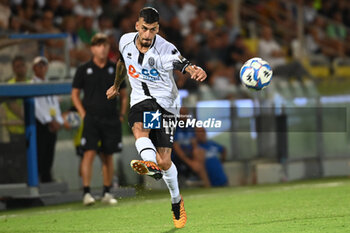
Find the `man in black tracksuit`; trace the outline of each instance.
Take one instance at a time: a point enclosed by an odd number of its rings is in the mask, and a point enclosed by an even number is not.
[[[117,100],[112,101],[106,100],[106,90],[114,83],[115,73],[115,64],[108,60],[109,43],[106,35],[99,33],[92,38],[91,44],[92,60],[79,67],[74,77],[72,93],[72,100],[78,112],[83,120],[84,127],[81,142],[84,152],[81,168],[84,190],[83,205],[89,205],[94,204],[95,200],[90,191],[90,185],[92,173],[92,166],[96,153],[99,153],[102,161],[103,183],[104,186],[102,202],[109,204],[117,204],[116,200],[110,192],[110,188],[114,171],[112,154],[121,150],[121,123],[126,111],[127,97],[125,83],[120,93],[121,106],[120,115],[117,109]],[[83,90],[84,96],[82,102],[80,99],[80,91]]]

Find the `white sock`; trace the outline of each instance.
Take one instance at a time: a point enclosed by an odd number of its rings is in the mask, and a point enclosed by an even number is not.
[[[176,166],[172,163],[171,167],[163,173],[163,179],[167,186],[169,190],[171,197],[172,204],[177,203],[181,200],[180,192],[179,191],[178,180],[177,176],[178,174]]]
[[[151,161],[157,163],[156,158],[156,149],[153,144],[151,140],[147,137],[141,137],[136,140],[135,143],[136,148],[141,157],[144,161]]]

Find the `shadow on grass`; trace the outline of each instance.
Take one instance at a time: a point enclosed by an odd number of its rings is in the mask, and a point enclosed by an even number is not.
[[[181,230],[179,229],[178,229],[174,227],[174,228],[171,229],[167,231],[161,232],[164,233],[172,233],[178,231],[176,230]]]

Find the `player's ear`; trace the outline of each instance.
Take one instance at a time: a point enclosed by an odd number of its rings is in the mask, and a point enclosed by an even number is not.
[[[139,23],[140,22],[136,21],[135,26],[136,31],[139,31]]]

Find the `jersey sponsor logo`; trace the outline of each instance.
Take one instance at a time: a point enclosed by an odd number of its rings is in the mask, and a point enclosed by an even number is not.
[[[160,80],[159,72],[155,69],[153,68],[149,70],[144,68],[141,71],[141,73],[137,72],[137,71],[133,65],[129,65],[128,69],[128,73],[131,77],[136,78],[142,78],[143,80],[154,81],[152,82]]]

